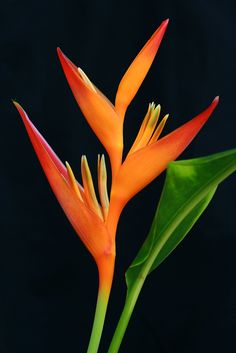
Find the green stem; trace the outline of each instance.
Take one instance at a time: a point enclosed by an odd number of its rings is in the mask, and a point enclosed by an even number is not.
[[[104,324],[107,307],[108,303],[109,295],[107,295],[101,291],[99,291],[98,294],[97,302],[94,320],[92,331],[88,348],[87,353],[96,353],[98,350],[101,337]]]
[[[111,289],[113,278],[115,258],[114,253],[109,255],[105,256],[100,260],[98,265],[99,275],[99,287],[96,308],[93,325],[87,353],[97,353],[98,351],[104,325],[105,318]]]

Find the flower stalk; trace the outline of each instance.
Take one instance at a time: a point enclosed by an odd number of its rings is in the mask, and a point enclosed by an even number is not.
[[[110,254],[104,256],[101,260],[98,266],[99,272],[99,285],[97,301],[94,319],[92,330],[88,347],[87,353],[97,353],[99,346],[102,334],[108,304],[112,283],[114,271],[115,259],[115,254]]]

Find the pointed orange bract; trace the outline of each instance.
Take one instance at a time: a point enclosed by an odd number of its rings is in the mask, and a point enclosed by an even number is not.
[[[127,202],[136,194],[147,185],[167,168],[168,163],[176,159],[186,148],[204,125],[216,107],[219,101],[219,97],[216,97],[208,108],[197,116],[183,125],[159,140],[144,147],[128,155],[121,167],[117,176],[113,183],[110,204],[110,212],[108,216],[108,225],[110,230],[115,229],[117,224],[116,221]]]
[[[114,251],[114,243],[112,238],[109,234],[105,225],[98,216],[87,207],[81,200],[76,193],[69,180],[66,168],[43,138],[36,128],[29,119],[22,107],[18,103],[14,102],[15,105],[21,116],[35,151],[52,189],[60,204],[72,225],[79,236],[98,264],[104,253],[108,253]],[[80,186],[81,193],[84,189]]]
[[[169,21],[168,19],[162,22],[162,23],[142,49],[131,64],[124,75],[119,85],[116,97],[115,108],[118,115],[123,118],[127,109],[127,108],[133,99],[147,74],[158,50],[167,27]]]
[[[118,169],[121,163],[123,144],[123,140],[122,121],[116,113],[112,104],[91,82],[81,69],[78,69],[62,52],[58,47],[58,54],[66,77],[76,100],[87,121],[92,129],[106,149],[111,159],[112,167],[114,172]]]

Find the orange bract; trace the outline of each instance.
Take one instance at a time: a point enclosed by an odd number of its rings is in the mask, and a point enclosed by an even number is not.
[[[128,201],[133,196],[148,184],[162,172],[167,166],[169,162],[174,160],[182,153],[199,131],[211,115],[218,103],[220,97],[216,97],[208,108],[200,114],[174,131],[159,140],[145,146],[131,154],[129,154],[122,165],[113,185],[113,193],[122,199],[125,205]]]
[[[154,33],[131,64],[124,75],[119,85],[116,97],[115,109],[118,114],[123,118],[125,114],[127,108],[133,99],[142,83],[148,72],[158,50],[165,32],[168,25],[169,20],[168,19],[162,22],[162,23]]]
[[[121,163],[123,144],[122,121],[116,113],[112,104],[91,82],[81,69],[78,69],[62,52],[58,47],[58,55],[68,82],[75,97],[87,121],[99,139],[106,149],[111,159],[113,174],[117,171]]]
[[[97,263],[99,263],[101,257],[105,254],[114,253],[114,243],[113,239],[110,235],[105,224],[89,205],[83,201],[86,195],[84,190],[81,185],[77,183],[73,176],[73,173],[69,165],[68,170],[55,154],[36,128],[32,123],[23,109],[18,103],[14,102],[15,105],[21,116],[35,151],[37,155],[51,187],[53,191],[69,220],[77,233],[94,258]]]

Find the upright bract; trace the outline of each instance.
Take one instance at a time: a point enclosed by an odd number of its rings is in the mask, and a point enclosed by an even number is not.
[[[119,116],[124,117],[127,108],[133,99],[142,83],[148,72],[158,50],[165,32],[168,25],[169,20],[167,19],[161,24],[136,57],[127,70],[120,83],[118,89],[116,96],[115,105],[115,109]]]

